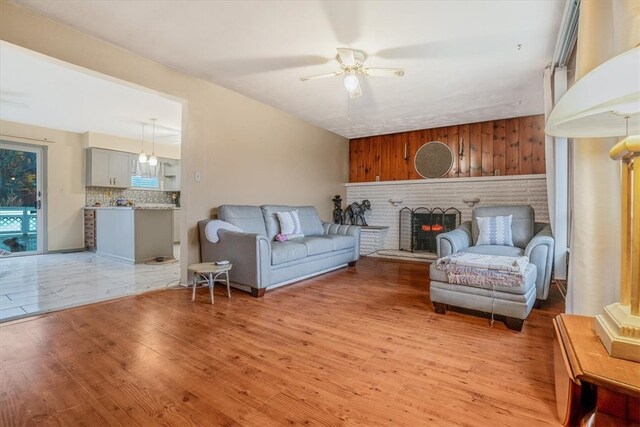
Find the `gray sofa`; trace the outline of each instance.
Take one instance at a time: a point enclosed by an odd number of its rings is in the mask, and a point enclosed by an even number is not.
[[[199,221],[199,227],[202,262],[228,260],[234,265],[229,275],[234,286],[251,292],[253,296],[260,297],[268,289],[277,287],[349,265],[354,266],[359,257],[360,227],[321,222],[315,206],[291,206],[269,205],[258,206],[224,205],[218,208],[218,218],[240,228],[244,232],[218,231],[219,240],[216,244],[208,240],[205,234],[206,225],[210,220]],[[297,209],[304,237],[283,242],[276,241],[275,237],[280,231],[276,212],[292,211]]]
[[[449,283],[445,273],[437,269],[434,262],[430,267],[430,295],[436,312],[445,313],[448,305],[469,309],[495,313],[504,316],[508,327],[519,331],[537,300],[538,305],[548,297],[551,278],[554,250],[554,241],[549,224],[535,222],[534,211],[531,206],[521,206],[478,207],[473,210],[472,221],[463,222],[457,229],[437,236],[438,257],[442,257],[458,252],[511,256],[528,256],[530,261],[524,272],[525,284],[517,287],[508,287],[496,286],[495,290],[463,285]],[[513,215],[512,224],[512,234],[514,246],[484,245],[476,246],[479,233],[475,217],[502,216]]]

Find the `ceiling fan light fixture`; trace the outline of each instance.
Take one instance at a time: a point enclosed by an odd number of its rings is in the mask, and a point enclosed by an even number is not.
[[[359,85],[359,81],[357,76],[352,72],[351,73],[344,77],[344,83],[345,89],[349,92],[353,92]]]

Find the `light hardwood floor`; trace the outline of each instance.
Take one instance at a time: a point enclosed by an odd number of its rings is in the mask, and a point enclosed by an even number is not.
[[[450,311],[445,315],[435,314],[429,300],[427,264],[364,259],[354,268],[344,269],[269,292],[259,300],[235,289],[228,301],[222,286],[216,289],[216,304],[210,305],[206,289],[200,289],[195,304],[188,290],[165,290],[63,311],[0,325],[0,425],[46,424],[75,425],[236,425],[259,426],[291,424],[334,425],[473,425],[516,426],[557,425],[554,396],[551,319],[562,310],[563,302],[555,288],[542,310],[534,309],[520,334],[509,330],[499,321],[491,329],[485,318]]]

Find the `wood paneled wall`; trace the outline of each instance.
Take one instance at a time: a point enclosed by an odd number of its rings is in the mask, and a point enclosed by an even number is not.
[[[350,140],[350,182],[362,182],[375,181],[377,175],[380,181],[422,179],[414,167],[414,157],[417,150],[424,144],[430,141],[440,141],[448,145],[454,153],[454,165],[447,177],[470,177],[494,175],[496,170],[501,175],[545,174],[544,127],[544,115],[530,116],[429,129],[377,136],[358,138]],[[461,149],[464,156],[457,156]]]

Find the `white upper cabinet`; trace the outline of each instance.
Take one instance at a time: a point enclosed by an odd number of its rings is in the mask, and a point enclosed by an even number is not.
[[[96,148],[90,148],[86,150],[87,154],[86,171],[86,186],[94,186],[120,188],[126,188],[131,186],[131,171],[130,154],[122,152],[115,151]]]
[[[164,179],[164,191],[180,191],[180,160],[172,159],[159,159],[162,163],[162,179]]]

